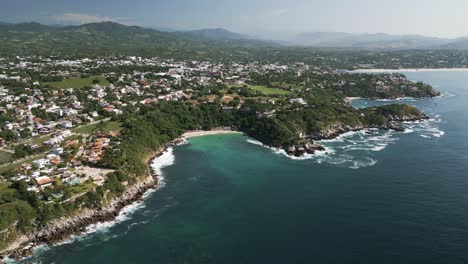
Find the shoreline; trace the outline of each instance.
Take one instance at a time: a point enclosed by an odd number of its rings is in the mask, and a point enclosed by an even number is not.
[[[216,129],[207,131],[201,130],[193,131],[189,131],[157,150],[147,158],[144,161],[148,169],[149,174],[144,177],[140,177],[138,182],[125,190],[123,194],[118,197],[114,198],[106,205],[98,209],[85,209],[72,216],[54,220],[49,223],[46,228],[36,231],[34,231],[27,235],[22,235],[12,242],[10,247],[4,250],[0,254],[0,264],[9,259],[18,260],[26,259],[34,254],[34,249],[40,246],[47,245],[52,247],[69,240],[75,236],[85,234],[88,227],[97,224],[115,221],[124,209],[137,203],[142,201],[146,193],[151,190],[155,190],[160,184],[160,175],[153,167],[154,160],[158,158],[168,151],[168,148],[178,144],[186,139],[208,135],[227,134],[244,134],[240,131],[224,129]],[[313,141],[319,141],[325,139],[333,139],[343,134],[350,132],[364,130],[370,128],[364,127],[347,130],[337,130],[327,135],[323,135],[313,139]],[[286,155],[290,157],[303,157],[306,153],[300,156],[292,155],[283,147],[274,147],[266,145],[256,139],[252,138],[260,143],[267,148],[285,151]],[[386,126],[388,127],[379,127],[375,129],[394,130],[399,131],[396,127]]]
[[[35,248],[45,245],[52,247],[68,241],[72,238],[86,233],[88,227],[97,224],[115,221],[124,209],[137,203],[142,201],[147,192],[158,188],[160,184],[160,175],[153,167],[154,160],[160,157],[167,152],[169,147],[180,144],[186,139],[201,136],[221,134],[243,134],[240,131],[228,129],[215,129],[207,131],[203,130],[189,131],[165,145],[144,159],[149,174],[144,177],[139,177],[140,181],[126,189],[123,194],[118,197],[113,198],[108,204],[98,209],[85,209],[74,215],[51,221],[46,228],[32,232],[26,235],[22,235],[12,242],[9,247],[0,252],[0,264],[8,260],[23,260],[34,255]]]
[[[347,104],[348,102],[348,104],[355,100],[359,100],[364,99],[366,98],[358,97],[345,97],[345,99],[344,99]]]
[[[185,133],[180,137],[184,138],[190,138],[204,136],[208,135],[227,134],[244,134],[240,131],[235,130],[219,129],[215,129],[213,130],[209,130],[207,131],[203,130],[199,130],[189,131]]]
[[[145,161],[149,174],[145,176],[139,177],[139,181],[125,190],[120,196],[114,198],[106,205],[101,208],[95,209],[85,209],[72,216],[54,220],[49,223],[46,228],[34,231],[27,235],[22,235],[12,242],[10,247],[4,250],[0,254],[0,264],[9,259],[12,260],[21,260],[30,257],[34,254],[34,249],[42,245],[55,246],[68,240],[75,236],[85,234],[88,227],[96,224],[112,222],[128,207],[142,201],[145,195],[148,191],[155,190],[159,185],[159,175],[151,166],[155,160],[166,152],[169,144],[161,148],[150,155]]]

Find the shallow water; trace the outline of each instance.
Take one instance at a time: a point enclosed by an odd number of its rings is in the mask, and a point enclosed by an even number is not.
[[[444,96],[434,99],[408,101],[431,115],[431,120],[418,123],[406,123],[406,133],[378,131],[350,133],[335,140],[322,142],[329,152],[299,160],[291,159],[240,135],[219,135],[194,138],[186,145],[175,147],[165,158],[168,166],[162,169],[165,186],[154,192],[123,221],[114,225],[99,228],[94,233],[76,238],[73,242],[40,251],[33,260],[39,263],[462,263],[468,263],[468,117],[468,72],[419,72],[407,74],[411,79],[426,81],[444,92]],[[389,102],[354,101],[356,107]]]

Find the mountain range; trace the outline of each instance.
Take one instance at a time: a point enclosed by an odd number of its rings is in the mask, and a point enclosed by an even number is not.
[[[355,34],[340,32],[315,32],[311,33],[304,33],[300,34],[290,41],[292,44],[304,46],[324,47],[345,48],[376,49],[385,49],[389,50],[400,49],[436,49],[445,48],[449,45],[458,42],[459,39],[438,38],[434,37],[428,37],[417,35],[392,35],[383,33],[369,34]]]
[[[160,30],[124,25],[113,22],[106,22],[92,23],[75,26],[48,26],[33,22],[29,23],[12,24],[0,22],[0,54],[44,54],[52,52],[57,53],[106,54],[125,54],[132,53],[157,55],[164,54],[174,55],[186,52],[199,53],[204,53],[222,49],[234,51],[238,48],[292,46],[380,50],[427,49],[455,49],[468,50],[468,38],[451,39],[419,36],[420,35],[392,35],[380,33],[376,34],[356,34],[337,32],[321,32],[303,33],[284,41],[275,41],[263,40],[226,30],[221,28],[181,31],[168,29]]]
[[[26,54],[34,52],[40,54],[53,52],[58,53],[81,53],[98,54],[133,53],[158,55],[162,53],[175,53],[188,50],[195,52],[218,48],[256,47],[277,45],[270,42],[254,39],[221,29],[209,29],[193,31],[175,32],[166,32],[135,26],[128,26],[113,22],[90,23],[77,26],[66,26],[62,27],[42,25],[34,22],[15,24],[0,24],[0,52],[10,54]]]

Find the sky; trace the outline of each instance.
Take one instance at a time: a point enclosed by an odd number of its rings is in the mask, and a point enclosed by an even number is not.
[[[331,31],[338,32],[365,33],[414,34],[429,36],[455,38],[453,37],[468,36],[468,0],[286,0],[144,0],[0,0],[0,22],[38,22],[46,24],[62,24],[67,25],[106,21],[112,21],[124,24],[148,27],[180,29],[222,28],[253,36],[269,38],[282,38],[304,32]]]

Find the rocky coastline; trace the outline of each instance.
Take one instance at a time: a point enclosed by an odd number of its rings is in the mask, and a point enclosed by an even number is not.
[[[282,146],[279,148],[285,150],[288,155],[298,157],[308,154],[314,154],[321,151],[326,151],[325,147],[315,142],[317,141],[334,139],[343,134],[353,132],[361,131],[367,129],[392,130],[398,132],[404,132],[404,128],[398,123],[403,122],[412,122],[430,119],[425,113],[421,113],[418,115],[396,116],[387,116],[388,120],[390,120],[387,124],[379,126],[366,126],[362,125],[358,126],[352,126],[341,124],[337,124],[324,129],[318,133],[310,135],[296,144]]]
[[[6,259],[21,259],[32,255],[35,247],[42,245],[53,245],[67,240],[75,235],[82,234],[91,225],[115,220],[123,208],[141,200],[143,196],[148,190],[153,189],[157,186],[157,174],[153,169],[151,165],[155,159],[162,155],[166,150],[168,146],[178,145],[185,141],[185,137],[179,137],[170,143],[154,152],[145,162],[146,162],[150,174],[144,177],[140,177],[137,183],[127,188],[122,195],[113,199],[101,208],[97,209],[85,209],[73,216],[51,221],[48,226],[39,230],[34,230],[28,236],[23,235],[13,242],[9,248],[0,253],[0,264]],[[282,149],[289,155],[299,157],[309,154],[314,154],[319,151],[326,151],[325,147],[315,141],[333,139],[345,133],[370,129],[393,130],[400,132],[405,130],[398,122],[406,122],[417,121],[428,119],[428,115],[422,114],[415,116],[388,116],[389,121],[387,124],[379,126],[350,126],[342,124],[336,124],[328,127],[317,133],[303,137],[300,141],[294,144],[277,147],[278,149]]]
[[[154,160],[164,153],[166,147],[160,149],[150,156],[146,161],[150,174],[144,177],[140,177],[136,183],[128,187],[120,196],[113,199],[98,209],[85,209],[72,216],[54,220],[49,223],[47,227],[37,230],[33,230],[30,234],[21,236],[17,240],[13,242],[9,248],[0,253],[0,263],[4,263],[8,259],[15,259],[17,260],[31,256],[34,252],[34,248],[41,245],[54,245],[68,240],[74,236],[84,233],[88,227],[94,224],[112,221],[119,215],[123,208],[142,200],[145,193],[157,186],[157,175],[150,165]]]

